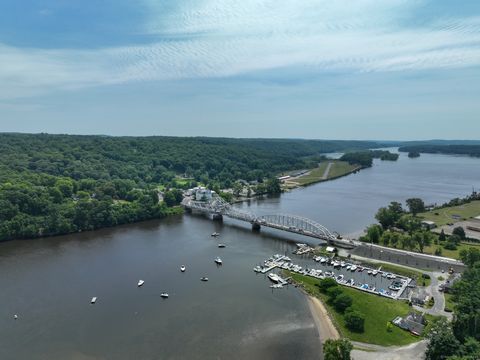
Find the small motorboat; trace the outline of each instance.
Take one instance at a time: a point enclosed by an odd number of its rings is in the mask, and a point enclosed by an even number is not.
[[[351,265],[347,265],[346,268],[347,272],[348,271],[351,269]]]
[[[259,266],[255,266],[253,269],[254,272],[258,272],[257,273],[262,271],[262,268]]]
[[[275,289],[279,289],[283,288],[283,285],[281,284],[273,284],[269,286],[271,287],[269,288]]]
[[[13,316],[16,321],[18,319],[18,315],[17,314],[13,314],[15,315]]]
[[[220,234],[216,232],[215,232],[210,235],[213,237],[218,237]]]
[[[200,280],[205,282],[208,281],[208,277],[201,277]]]
[[[91,304],[95,304],[97,300],[97,297],[92,297],[91,302]]]
[[[186,270],[185,264],[184,266],[183,264],[180,268],[181,272],[185,272]]]
[[[214,260],[214,262],[218,265],[222,265],[223,263],[222,259],[220,257],[216,257]]]
[[[350,270],[353,272],[355,272],[357,270],[357,266],[356,265],[352,265]]]
[[[227,246],[225,244],[221,243],[219,245],[218,243],[218,248],[224,248]]]
[[[368,270],[367,274],[368,272],[368,275],[370,275],[372,274],[372,270]]]
[[[346,264],[343,260],[342,262],[341,260],[340,265],[342,268],[346,266]]]
[[[137,284],[138,287],[142,286],[145,282],[144,280],[139,280]]]
[[[163,292],[163,294],[162,292],[160,296],[163,298],[168,298],[169,296],[169,294],[165,292]]]
[[[373,270],[372,273],[373,276],[376,276],[378,274],[378,270]]]

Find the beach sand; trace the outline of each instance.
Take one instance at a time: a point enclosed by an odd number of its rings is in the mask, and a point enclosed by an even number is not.
[[[330,318],[326,309],[322,303],[318,298],[311,296],[307,296],[308,302],[309,307],[319,334],[319,339],[322,343],[328,339],[339,339],[340,337],[339,333],[333,324]]]

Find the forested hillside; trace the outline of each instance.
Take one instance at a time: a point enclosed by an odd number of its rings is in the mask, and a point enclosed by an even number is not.
[[[199,182],[210,187],[230,187],[234,181],[240,179],[261,181],[274,176],[281,171],[316,166],[320,153],[379,146],[370,142],[208,138],[144,137],[127,137],[9,134],[0,134],[0,240],[61,234],[161,217],[179,210],[174,207],[181,199],[181,193],[174,188],[193,186]],[[159,200],[159,189],[167,190],[169,206]],[[188,179],[179,181],[181,176]]]
[[[428,153],[451,154],[463,155],[467,155],[476,157],[480,157],[480,145],[439,145],[426,144],[422,145],[413,145],[403,146],[399,148],[399,152],[407,152]]]

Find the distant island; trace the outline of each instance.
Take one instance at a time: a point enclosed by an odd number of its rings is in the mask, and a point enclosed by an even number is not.
[[[480,145],[465,145],[451,144],[447,145],[429,144],[421,144],[417,145],[410,145],[398,147],[400,152],[419,153],[445,154],[466,155],[476,157],[480,157]]]
[[[408,153],[408,157],[411,158],[416,158],[420,157],[420,153],[416,151],[411,151]]]

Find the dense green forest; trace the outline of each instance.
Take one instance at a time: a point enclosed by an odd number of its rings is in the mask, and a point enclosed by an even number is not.
[[[480,157],[480,145],[444,145],[426,144],[421,145],[413,145],[403,146],[399,148],[399,152],[422,153],[431,153],[450,154],[467,155],[476,157]]]
[[[374,142],[256,139],[146,137],[77,136],[39,134],[0,134],[0,241],[4,240],[62,234],[161,217],[181,211],[177,206],[183,197],[179,189],[194,186],[200,183],[215,189],[229,187],[238,179],[263,182],[282,171],[316,166],[321,153],[376,147],[380,146]],[[161,189],[165,200],[159,201]]]
[[[386,150],[363,150],[365,151],[348,152],[343,155],[340,160],[348,162],[353,165],[359,165],[363,167],[371,167],[373,163],[373,159],[379,159],[383,160],[394,161],[398,160],[399,154],[392,153]]]

